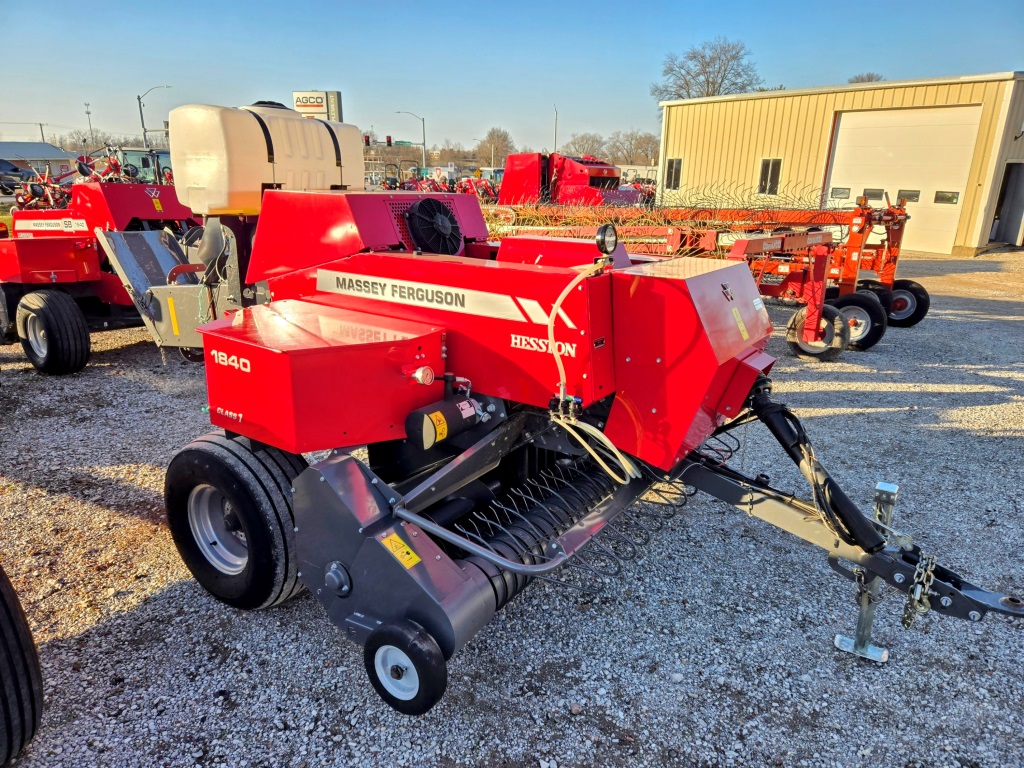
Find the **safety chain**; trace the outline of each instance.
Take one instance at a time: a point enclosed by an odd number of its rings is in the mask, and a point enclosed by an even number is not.
[[[928,595],[934,580],[934,571],[936,564],[936,557],[922,555],[917,563],[912,584],[908,592],[908,597],[902,617],[902,626],[906,629],[910,628],[919,615],[926,613],[930,610],[930,601]]]

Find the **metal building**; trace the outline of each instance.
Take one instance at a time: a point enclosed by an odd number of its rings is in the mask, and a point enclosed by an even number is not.
[[[664,102],[659,189],[663,204],[717,196],[743,196],[767,208],[807,201],[822,207],[845,207],[864,194],[872,201],[905,197],[912,220],[903,243],[907,248],[970,256],[996,242],[1024,245],[1024,71],[937,79],[869,83],[785,91],[775,91]]]

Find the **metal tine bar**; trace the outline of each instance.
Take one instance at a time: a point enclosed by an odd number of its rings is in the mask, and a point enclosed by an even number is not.
[[[625,529],[633,531],[638,528],[640,533],[637,537],[637,541],[640,546],[645,546],[650,543],[652,531],[645,526],[638,520],[632,518],[630,510],[626,510],[616,518],[613,524],[620,527],[620,530]]]
[[[634,560],[639,554],[639,546],[610,524],[605,526],[595,539],[606,537],[619,544],[627,550],[625,553],[615,553],[615,557],[625,560]]]
[[[636,551],[649,542],[649,536],[647,541],[641,540],[637,540],[628,535],[618,524],[618,519],[610,521],[606,524],[605,530],[611,529],[613,530],[626,541],[633,546]]]
[[[580,568],[601,577],[612,578],[617,577],[621,574],[623,566],[622,561],[613,554],[607,551],[607,556],[611,561],[611,570],[603,569],[579,554],[570,560],[567,565]],[[596,541],[592,541],[591,544],[596,544]]]
[[[537,537],[539,542],[543,542],[548,540],[549,536],[545,534],[531,521],[524,515],[516,512],[518,519],[528,527]],[[499,503],[495,502],[500,508],[508,510]]]
[[[550,492],[557,500],[561,502],[561,507],[571,521],[575,519],[579,512],[578,507],[573,505],[556,491],[552,490]],[[564,528],[566,524],[564,521],[557,521],[555,527]],[[550,511],[546,505],[543,506],[545,510]]]
[[[648,521],[656,527],[647,530],[653,532],[661,531],[668,519],[658,512],[647,510],[647,503],[642,500],[637,500],[627,511],[627,513],[638,516]]]
[[[519,536],[495,521],[487,521],[493,526],[511,538],[523,549],[519,554],[521,558],[526,552],[534,556],[533,549],[534,545],[530,545]],[[537,557],[542,557],[545,562],[551,559],[541,555]],[[478,516],[478,512],[475,511],[471,514]]]
[[[603,584],[596,591],[585,585],[575,584],[571,582],[554,578],[549,576],[541,575],[535,575],[533,578],[551,583],[558,586],[578,591],[582,594],[593,593],[603,591]]]
[[[574,493],[580,497],[581,502],[588,507],[594,503],[594,499],[591,498],[582,491],[584,491],[575,480],[563,478],[560,479],[549,476],[552,481],[558,485],[558,489],[547,486],[546,489],[564,500],[565,489],[568,488]],[[579,472],[580,478],[586,476]],[[526,482],[537,482],[531,479]]]
[[[472,541],[473,539],[477,543],[485,547],[496,554],[498,554],[485,539],[475,533],[467,530],[460,525],[454,525],[453,528],[468,539]]]

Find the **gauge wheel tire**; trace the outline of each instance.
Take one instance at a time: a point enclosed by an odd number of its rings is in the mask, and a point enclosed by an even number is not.
[[[43,708],[42,680],[38,656],[26,618],[11,584],[2,568],[0,568],[0,766],[6,766],[11,759],[19,753],[35,734],[39,726]]]
[[[219,430],[200,437],[180,450],[173,458],[165,476],[165,501],[170,531],[182,559],[200,585],[220,601],[241,609],[260,609],[282,603],[301,592],[294,538],[293,498],[291,490],[295,478],[308,466],[302,457],[265,446],[251,444],[246,438],[229,438]]]
[[[205,357],[203,348],[195,348],[179,347],[178,350],[180,357],[185,361],[191,363],[200,363],[204,361]]]
[[[807,307],[803,307],[792,316],[787,328],[786,340],[795,356],[803,360],[831,361],[836,359],[848,345],[850,340],[850,328],[841,312],[836,308],[827,304],[822,307],[821,327],[824,333],[822,342],[807,342],[802,339],[802,332],[806,319]]]
[[[364,647],[364,663],[372,685],[380,697],[393,709],[407,715],[423,715],[440,701],[447,687],[447,670],[445,658],[434,638],[420,625],[407,620],[383,625],[371,633]]]
[[[927,314],[930,307],[930,296],[923,286],[914,281],[901,279],[894,282],[893,291],[893,303],[888,316],[889,325],[897,327],[911,327],[919,323]]]
[[[16,327],[24,352],[34,367],[41,372],[54,375],[64,375],[78,372],[84,368],[90,357],[90,337],[86,320],[81,310],[71,296],[59,290],[39,290],[27,294],[19,301],[16,312]]]
[[[874,280],[860,280],[857,284],[858,291],[869,292],[878,298],[887,314],[891,312],[893,299],[892,291],[882,282]]]
[[[840,294],[838,286],[829,286],[825,288],[825,302],[830,304],[834,303],[835,300],[839,298]]]
[[[885,334],[887,326],[887,315],[878,298],[873,293],[857,292],[842,296],[834,302],[833,306],[843,314],[850,329],[850,337],[849,348],[859,351],[866,351],[878,343]]]

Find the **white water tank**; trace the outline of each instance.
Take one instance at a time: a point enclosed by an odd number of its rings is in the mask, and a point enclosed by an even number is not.
[[[264,189],[316,190],[337,189],[360,190],[364,188],[363,136],[356,126],[335,122],[307,119],[294,110],[265,103],[238,108],[203,105],[187,105],[173,109],[169,116],[170,153],[176,193],[180,201],[198,215],[257,215]]]

